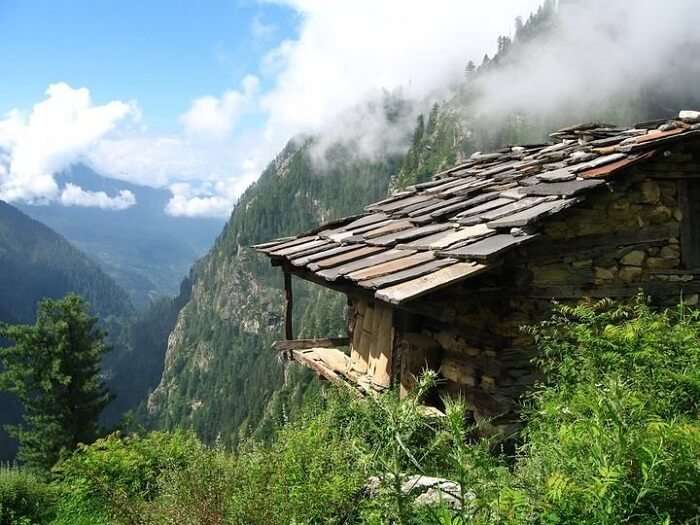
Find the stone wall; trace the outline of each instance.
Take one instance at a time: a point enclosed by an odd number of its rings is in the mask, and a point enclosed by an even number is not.
[[[629,298],[643,290],[658,303],[677,303],[682,295],[686,303],[697,304],[700,288],[696,282],[700,276],[684,268],[681,232],[683,228],[682,193],[688,177],[700,175],[700,147],[686,146],[658,153],[655,158],[615,176],[612,183],[590,195],[578,206],[540,225],[541,238],[529,245],[510,253],[498,269],[410,304],[398,317],[395,350],[401,357],[401,369],[395,371],[404,391],[412,385],[411,377],[427,365],[439,371],[443,380],[439,394],[458,394],[466,399],[476,418],[502,429],[517,426],[517,401],[537,379],[537,372],[530,363],[534,355],[533,343],[520,327],[545,319],[553,301],[573,302],[588,298]]]

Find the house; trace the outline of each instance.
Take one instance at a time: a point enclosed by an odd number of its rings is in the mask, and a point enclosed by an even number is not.
[[[283,269],[288,304],[286,341],[276,343],[276,348],[330,380],[348,382],[366,391],[381,390],[397,384],[403,395],[415,385],[415,377],[425,366],[440,372],[440,393],[463,394],[475,416],[505,426],[516,419],[517,400],[537,376],[532,366],[533,344],[519,327],[544,319],[553,301],[575,301],[585,298],[628,298],[642,290],[659,303],[697,302],[700,289],[700,112],[683,111],[677,120],[645,122],[626,129],[602,124],[578,125],[552,133],[552,143],[507,147],[493,153],[475,153],[468,161],[435,175],[433,179],[367,206],[364,214],[338,220],[292,238],[279,239],[253,247]],[[291,275],[346,293],[348,300],[348,339],[293,340],[291,316]],[[349,355],[337,348],[349,345]]]

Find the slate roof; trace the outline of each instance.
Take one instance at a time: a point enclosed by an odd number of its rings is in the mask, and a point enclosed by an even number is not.
[[[476,153],[466,162],[436,174],[431,182],[421,183],[366,207],[366,213],[332,222],[310,232],[257,245],[253,248],[280,262],[286,262],[292,270],[307,271],[328,282],[350,283],[373,292],[376,298],[394,304],[405,302],[475,275],[494,265],[502,254],[537,237],[537,223],[578,203],[592,190],[602,185],[618,171],[651,157],[658,149],[671,143],[700,136],[700,113],[683,111],[677,120],[641,123],[627,129],[599,123],[581,124],[551,133],[552,143],[507,147],[492,153]]]

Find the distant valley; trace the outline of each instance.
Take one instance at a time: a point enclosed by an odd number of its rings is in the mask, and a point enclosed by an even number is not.
[[[60,187],[70,182],[88,191],[102,191],[111,196],[124,189],[132,192],[136,199],[136,205],[120,211],[90,207],[64,206],[59,203],[43,205],[15,204],[17,208],[61,234],[83,252],[94,259],[115,282],[127,292],[132,303],[141,310],[157,297],[177,295],[180,284],[195,260],[205,254],[224,225],[223,219],[174,217],[165,213],[164,209],[170,197],[168,190],[136,185],[102,176],[83,164],[75,166],[56,177]]]

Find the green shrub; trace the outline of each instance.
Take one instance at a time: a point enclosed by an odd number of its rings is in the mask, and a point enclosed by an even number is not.
[[[49,522],[53,516],[55,501],[55,492],[43,479],[26,470],[13,467],[0,466],[0,525],[41,525]]]
[[[57,466],[54,470],[61,496],[55,525],[93,525],[117,523],[143,523],[145,518],[142,514],[146,503],[153,500],[159,493],[160,477],[167,472],[178,471],[186,467],[202,449],[200,442],[191,434],[183,432],[168,433],[154,432],[143,436],[136,435],[123,437],[118,434],[111,435],[88,446],[82,446],[68,459]]]

